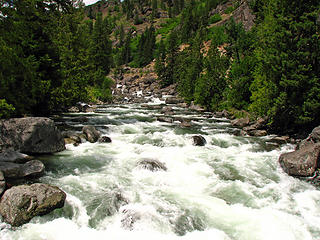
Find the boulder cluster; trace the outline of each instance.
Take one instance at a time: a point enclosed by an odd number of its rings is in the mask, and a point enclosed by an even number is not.
[[[4,221],[14,226],[19,226],[29,221],[35,216],[46,214],[57,208],[61,208],[64,204],[67,195],[59,188],[48,184],[16,185],[17,183],[25,182],[26,179],[34,178],[42,176],[45,170],[44,164],[30,155],[36,156],[40,154],[48,154],[63,151],[65,147],[64,139],[60,131],[56,127],[53,121],[49,118],[35,117],[28,117],[24,118],[15,118],[0,121],[0,194],[1,198],[0,203],[0,213]]]

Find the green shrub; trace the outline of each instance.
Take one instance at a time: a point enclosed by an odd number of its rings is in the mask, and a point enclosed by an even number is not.
[[[232,12],[236,9],[232,6],[231,6],[227,8],[224,13],[227,14],[233,13]]]
[[[0,99],[0,119],[5,118],[9,118],[14,113],[15,109],[13,106],[13,105],[7,103],[5,99]]]
[[[214,15],[210,17],[209,22],[209,24],[213,24],[222,20],[222,19],[221,15],[217,13],[218,14],[214,14]]]

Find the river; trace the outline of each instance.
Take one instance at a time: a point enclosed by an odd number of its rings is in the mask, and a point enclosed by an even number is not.
[[[307,182],[285,175],[278,163],[278,158],[281,153],[293,150],[294,146],[287,144],[276,147],[267,141],[272,137],[245,137],[232,134],[236,131],[227,119],[217,119],[208,114],[198,113],[175,107],[175,116],[191,119],[192,128],[182,128],[178,122],[166,123],[157,121],[155,117],[161,115],[160,110],[150,110],[137,104],[101,106],[95,113],[77,114],[65,114],[60,120],[76,129],[81,129],[84,124],[94,125],[105,135],[112,139],[112,143],[83,143],[79,146],[68,145],[65,151],[49,156],[40,157],[46,166],[46,174],[38,181],[56,185],[67,193],[67,199],[64,208],[56,210],[48,215],[34,218],[31,222],[15,229],[1,222],[0,240],[69,240],[74,239],[115,240],[134,239],[173,240],[178,239],[185,240],[274,240],[278,239],[297,240],[320,239],[320,190]],[[138,165],[142,159],[155,159],[165,164],[167,170],[151,171]],[[203,135],[208,143],[201,147],[192,145],[192,135]],[[85,116],[88,121],[84,123],[74,121],[78,116]]]

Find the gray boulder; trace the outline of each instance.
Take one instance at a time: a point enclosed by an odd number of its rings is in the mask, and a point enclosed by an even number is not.
[[[318,144],[309,145],[292,152],[281,154],[279,158],[279,162],[283,170],[288,174],[294,176],[301,176],[303,177],[312,176],[317,168],[319,167],[320,147],[320,143],[316,143]]]
[[[12,163],[10,162],[0,162],[0,169],[3,173],[5,178],[12,178],[14,179],[28,177],[38,177],[44,174],[45,168],[44,164],[41,161],[37,160],[33,160],[23,164]]]
[[[82,131],[86,136],[87,140],[92,143],[93,143],[97,142],[100,137],[101,133],[100,132],[96,130],[94,126],[88,125],[90,126],[84,126],[82,130]]]
[[[57,187],[46,184],[37,183],[29,186],[27,185],[22,185],[13,187],[6,191],[2,197],[0,203],[0,213],[5,221],[13,226],[20,226],[25,223],[29,222],[33,217],[38,216],[44,215],[54,210],[54,209],[63,207],[66,198],[66,194],[61,190]]]
[[[297,150],[313,144],[318,143],[320,142],[320,126],[317,127],[313,129],[313,130],[306,139],[302,140],[297,146],[296,148]]]
[[[242,128],[248,126],[250,122],[249,118],[240,118],[238,119],[232,120],[231,122],[232,126],[238,127]]]
[[[138,166],[140,166],[142,168],[152,171],[156,171],[161,170],[166,171],[167,169],[167,168],[164,163],[161,162],[155,159],[143,159],[138,162]]]
[[[10,150],[5,150],[4,152],[0,153],[0,162],[7,162],[20,163],[24,163],[33,159],[34,158],[26,154],[21,153],[16,151]]]
[[[65,149],[64,141],[60,131],[56,127],[52,119],[40,117],[27,117],[25,118],[14,118],[7,120],[0,120],[0,150],[5,151],[3,150],[10,149],[17,150],[24,153],[37,154],[49,153],[53,153],[61,151]]]
[[[198,146],[203,146],[207,143],[205,138],[203,136],[199,135],[194,135],[196,136],[192,136],[193,141],[193,145]]]

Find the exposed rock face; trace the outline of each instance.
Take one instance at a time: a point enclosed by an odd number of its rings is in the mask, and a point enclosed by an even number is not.
[[[96,127],[89,125],[91,126],[84,126],[82,130],[83,132],[86,136],[86,137],[89,142],[93,143],[97,142],[100,137],[101,133],[94,128]]]
[[[279,160],[281,166],[286,173],[293,176],[304,176],[302,177],[312,176],[317,168],[319,167],[320,147],[320,143],[316,143],[318,144],[309,145],[292,152],[281,154]]]
[[[207,143],[205,138],[203,136],[199,135],[196,135],[192,137],[193,139],[193,144],[196,146],[203,146]]]
[[[0,150],[11,149],[17,150],[24,153],[37,154],[48,153],[52,153],[61,151],[65,149],[64,141],[60,131],[55,127],[54,123],[51,119],[47,118],[39,117],[29,117],[25,118],[15,118],[7,120],[0,120]]]
[[[37,160],[33,160],[24,164],[20,164],[8,162],[0,162],[0,171],[2,171],[6,179],[7,178],[12,178],[17,179],[15,178],[34,177],[38,177],[44,174],[45,168],[44,164],[41,161]]]
[[[233,12],[232,16],[235,20],[237,23],[242,22],[243,26],[246,31],[250,30],[254,25],[255,15],[253,15],[251,10],[248,4],[248,1],[241,1],[241,3],[239,7]]]
[[[165,172],[167,169],[167,168],[164,163],[161,162],[157,160],[153,159],[143,159],[138,162],[138,166],[139,166],[145,169],[152,171],[164,170]]]
[[[54,210],[54,209],[63,207],[66,198],[66,194],[61,190],[57,187],[52,186],[45,184],[36,183],[29,186],[27,185],[22,185],[13,187],[5,192],[1,199],[0,204],[0,213],[5,221],[13,226],[19,226],[30,221],[33,217],[38,216],[44,215]]]

